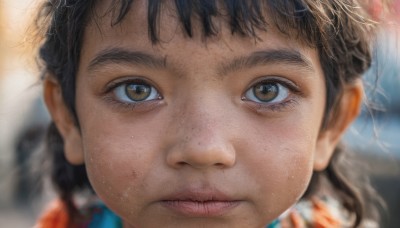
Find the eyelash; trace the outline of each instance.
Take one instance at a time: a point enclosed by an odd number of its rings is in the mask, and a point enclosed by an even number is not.
[[[141,110],[149,110],[156,107],[163,98],[160,93],[158,89],[146,80],[142,79],[134,78],[129,79],[123,79],[112,82],[107,85],[103,93],[104,95],[103,99],[117,108],[121,108],[128,111],[136,110],[140,111]],[[116,97],[116,89],[121,86],[126,86],[130,84],[134,84],[145,85],[150,86],[152,90],[154,89],[157,94],[157,98],[155,99],[132,102],[125,102],[117,98]]]
[[[281,78],[274,77],[272,78],[264,78],[253,83],[247,89],[242,96],[242,101],[244,101],[253,109],[258,112],[279,112],[288,110],[295,106],[298,102],[298,98],[303,95],[299,87],[294,83],[288,80]],[[249,99],[246,95],[248,91],[252,89],[256,86],[262,84],[267,84],[269,83],[274,83],[282,86],[287,89],[289,94],[285,100],[281,102],[275,103],[263,102],[261,101],[257,102]]]
[[[247,103],[251,108],[258,112],[280,112],[285,111],[289,109],[298,104],[298,97],[303,95],[300,88],[294,83],[285,79],[278,78],[270,78],[258,80],[249,87],[247,89],[243,95],[241,99]],[[128,111],[135,110],[148,110],[156,107],[163,98],[161,94],[157,88],[150,83],[142,79],[135,78],[131,79],[123,79],[109,83],[103,92],[104,96],[104,100],[112,104],[117,108],[121,108]],[[258,85],[263,84],[267,84],[269,83],[274,83],[284,87],[284,88],[288,89],[288,97],[284,101],[276,103],[263,102],[261,101],[259,102],[253,101],[246,97],[246,93],[253,88]],[[135,84],[134,83],[147,85],[155,89],[158,95],[157,99],[148,100],[144,101],[130,102],[124,102],[116,98],[115,91],[117,88],[124,85]]]

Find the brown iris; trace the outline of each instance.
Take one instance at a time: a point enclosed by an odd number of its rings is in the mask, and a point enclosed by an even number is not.
[[[143,84],[139,84],[135,83],[137,84],[128,84],[125,89],[126,93],[126,94],[129,98],[130,99],[134,101],[142,101],[146,99],[150,96],[151,92],[151,88],[149,85]]]
[[[275,83],[261,83],[256,85],[255,85],[253,89],[254,96],[258,99],[263,102],[267,102],[271,101],[277,97],[279,92],[279,88],[277,84]]]

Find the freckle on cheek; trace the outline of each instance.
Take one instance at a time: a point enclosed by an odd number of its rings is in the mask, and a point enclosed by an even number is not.
[[[134,170],[132,170],[131,173],[132,180],[135,180],[137,177],[137,172]]]

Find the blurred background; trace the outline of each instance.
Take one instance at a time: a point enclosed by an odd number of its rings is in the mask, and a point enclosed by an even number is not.
[[[39,75],[33,54],[33,39],[29,38],[28,27],[33,22],[37,1],[27,0],[0,0],[0,194],[0,227],[32,227],[37,216],[46,200],[46,196],[39,196],[34,193],[39,193],[44,187],[42,183],[38,181],[34,170],[30,168],[31,161],[36,159],[35,151],[39,150],[41,139],[44,135],[45,129],[49,119],[40,97],[41,93],[41,87],[38,75]]]
[[[43,164],[38,155],[43,149],[42,143],[49,117],[41,99],[41,86],[37,66],[33,57],[36,51],[32,45],[35,41],[30,37],[29,26],[33,20],[35,11],[37,7],[37,1],[31,0],[0,0],[0,194],[0,227],[32,227],[36,219],[48,201],[54,196],[47,183],[38,179],[38,170]],[[355,151],[357,159],[367,166],[372,184],[388,205],[380,227],[396,228],[400,227],[400,51],[400,0],[388,0],[386,8],[382,5],[381,0],[362,0],[369,13],[377,20],[381,21],[377,39],[375,43],[374,60],[372,68],[365,76],[365,84],[367,97],[373,97],[366,104],[361,115],[346,135],[345,141]]]

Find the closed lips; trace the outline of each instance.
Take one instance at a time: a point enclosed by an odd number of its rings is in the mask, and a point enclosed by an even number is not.
[[[181,214],[187,216],[203,216],[208,217],[219,216],[225,214],[240,204],[241,200],[234,200],[228,197],[221,193],[217,192],[205,192],[185,191],[173,195],[161,201],[162,205],[170,210],[174,211],[176,213]]]

